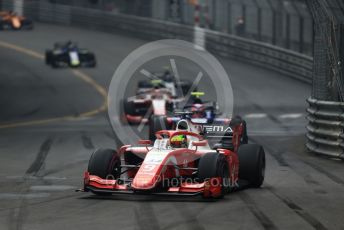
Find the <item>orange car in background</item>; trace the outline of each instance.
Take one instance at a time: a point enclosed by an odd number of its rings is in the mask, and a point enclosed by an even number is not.
[[[11,11],[0,11],[0,30],[11,29],[15,30],[24,29],[33,29],[33,24],[32,20],[22,16],[19,16],[15,13]]]

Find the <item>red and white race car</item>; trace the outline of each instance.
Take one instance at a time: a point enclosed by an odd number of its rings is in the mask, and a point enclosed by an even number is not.
[[[151,116],[166,116],[168,113],[168,111],[173,111],[176,103],[185,100],[182,98],[176,98],[172,93],[170,89],[166,88],[151,88],[147,89],[140,89],[136,95],[127,99],[123,101],[124,113],[125,118],[129,124],[133,124],[148,123]]]
[[[245,186],[254,187],[260,187],[264,181],[265,167],[265,154],[262,146],[255,144],[240,144],[242,129],[241,125],[230,128],[232,144],[224,146],[218,145],[214,149],[210,148],[207,139],[203,136],[191,130],[186,119],[178,122],[176,130],[161,130],[156,133],[157,138],[153,145],[150,140],[140,140],[138,147],[127,145],[122,146],[118,151],[107,149],[99,149],[94,152],[89,160],[88,169],[84,174],[84,187],[81,191],[90,192],[100,195],[119,193],[144,194],[185,195],[199,195],[215,198],[223,197],[226,193]]]

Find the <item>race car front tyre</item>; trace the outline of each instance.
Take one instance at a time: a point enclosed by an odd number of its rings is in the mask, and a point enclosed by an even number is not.
[[[95,175],[101,178],[106,179],[106,178],[110,179],[109,177],[116,179],[120,176],[120,169],[121,163],[120,158],[116,151],[111,149],[97,149],[91,156],[88,166],[88,171],[91,175]]]
[[[92,53],[86,53],[88,54],[80,55],[81,62],[82,61],[83,63],[83,61],[87,63],[88,63],[87,66],[88,67],[92,68],[96,67],[96,59],[94,54]]]
[[[208,180],[212,178],[219,178],[219,176],[222,180],[221,183],[221,195],[215,198],[222,198],[226,193],[230,191],[230,190],[229,167],[226,158],[223,154],[210,152],[212,153],[207,153],[200,158],[198,165],[198,178],[201,182],[202,181]]]
[[[238,151],[239,163],[239,179],[242,179],[248,181],[250,186],[256,188],[260,187],[263,183],[265,175],[265,168],[266,164],[265,157],[265,153],[263,147],[259,145],[255,144],[245,144],[240,146]]]
[[[52,56],[52,52],[49,50],[48,49],[45,53],[45,61],[47,65],[50,65],[51,63]]]
[[[121,171],[121,160],[118,154],[115,150],[109,149],[97,149],[91,156],[88,166],[88,171],[90,175],[94,175],[99,177],[103,179],[117,179],[120,177]],[[103,192],[105,193],[99,192],[94,192],[95,194],[100,195],[105,195],[110,193]]]
[[[162,130],[166,130],[170,129],[166,116],[162,116],[152,115],[149,121],[149,138],[151,141],[155,141],[156,137],[155,134],[156,132]]]
[[[1,20],[0,23],[0,30],[11,29],[13,29],[12,23],[6,20]]]

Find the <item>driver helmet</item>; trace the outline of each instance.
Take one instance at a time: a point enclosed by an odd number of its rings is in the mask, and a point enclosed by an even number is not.
[[[180,120],[177,124],[176,130],[189,130],[189,126],[186,120]]]
[[[201,118],[206,117],[206,115],[204,107],[202,104],[194,104],[191,109],[192,113],[193,111],[192,118]]]
[[[171,138],[171,146],[174,148],[186,148],[187,146],[187,139],[186,135],[176,135]]]
[[[75,43],[70,40],[69,41],[68,39],[67,46],[69,49],[74,49],[76,47]]]

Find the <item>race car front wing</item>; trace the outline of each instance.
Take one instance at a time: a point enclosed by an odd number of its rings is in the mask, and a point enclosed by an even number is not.
[[[202,195],[205,197],[218,197],[221,193],[221,184],[217,183],[212,183],[212,180],[220,180],[220,178],[212,178],[203,182],[197,183],[196,182],[192,183],[188,182],[180,183],[179,186],[170,187],[166,190],[159,192],[153,189],[141,190],[143,189],[138,190],[131,187],[131,184],[121,179],[103,179],[95,175],[91,175],[87,172],[85,172],[84,177],[84,188],[76,191],[100,193],[104,194],[108,193],[113,194],[140,194],[163,195],[174,195],[189,196]]]

